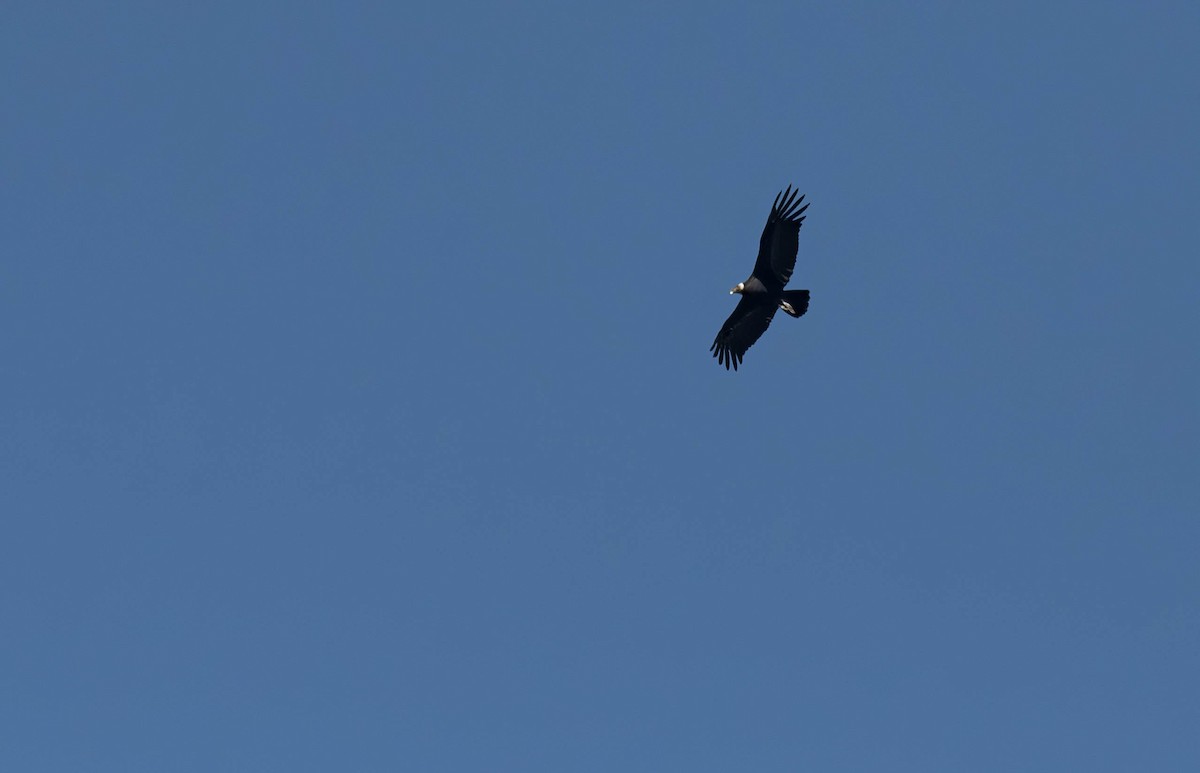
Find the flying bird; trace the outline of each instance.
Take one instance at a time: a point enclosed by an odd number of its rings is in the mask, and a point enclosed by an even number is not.
[[[767,329],[777,310],[781,309],[790,316],[798,318],[806,312],[809,304],[809,290],[784,290],[794,271],[798,249],[798,232],[805,218],[804,213],[808,206],[790,185],[777,195],[760,240],[760,248],[753,271],[749,278],[733,287],[729,294],[741,294],[741,299],[718,333],[710,350],[721,364],[736,371],[746,352]]]

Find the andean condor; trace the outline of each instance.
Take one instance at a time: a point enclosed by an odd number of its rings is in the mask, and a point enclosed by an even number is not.
[[[721,328],[710,350],[720,363],[736,371],[746,352],[767,329],[778,308],[795,317],[801,317],[809,306],[809,290],[784,290],[794,270],[798,248],[798,235],[808,204],[801,205],[805,198],[790,186],[777,196],[761,237],[759,253],[752,273],[749,278],[733,287],[729,293],[742,295],[737,306]]]

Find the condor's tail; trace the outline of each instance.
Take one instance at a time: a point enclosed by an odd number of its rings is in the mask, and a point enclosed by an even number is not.
[[[807,311],[810,297],[810,290],[793,290],[789,291],[784,291],[778,307],[793,317],[800,317]]]

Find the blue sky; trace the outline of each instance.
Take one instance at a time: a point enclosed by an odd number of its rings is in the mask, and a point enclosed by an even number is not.
[[[125,3],[114,6],[14,2],[0,8],[0,359],[0,468],[5,504],[0,526],[0,766],[7,770],[829,771],[1195,770],[1200,763],[1200,468],[1199,258],[1200,12],[1194,3],[640,4]],[[718,367],[707,348],[735,301],[726,290],[748,274],[771,199],[789,183],[811,198],[793,285],[813,291],[807,316],[778,319],[735,374]]]

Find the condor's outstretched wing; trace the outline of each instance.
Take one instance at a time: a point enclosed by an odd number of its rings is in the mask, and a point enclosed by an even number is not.
[[[802,204],[805,198],[790,186],[778,194],[760,240],[760,247],[753,274],[768,287],[783,288],[790,279],[795,266],[798,249],[798,232],[804,220],[804,213],[809,204]]]
[[[717,335],[710,350],[718,360],[728,370],[731,366],[736,371],[743,358],[745,353],[767,329],[777,309],[776,303],[764,303],[748,296],[743,296]]]

